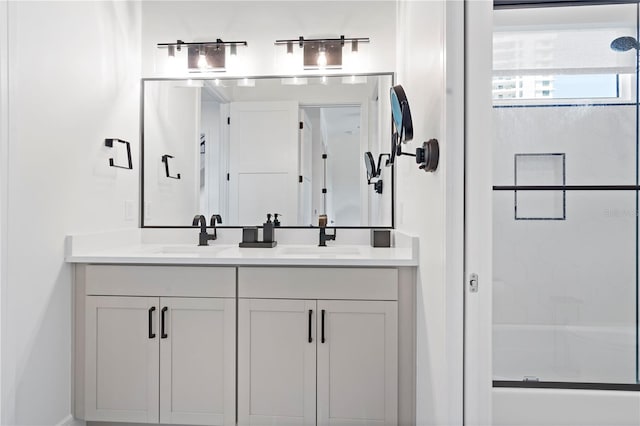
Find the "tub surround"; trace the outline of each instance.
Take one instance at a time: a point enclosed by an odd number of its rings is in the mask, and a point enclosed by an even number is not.
[[[70,263],[162,264],[209,265],[235,265],[348,266],[417,266],[418,252],[418,239],[396,231],[392,231],[393,248],[374,248],[369,245],[369,231],[362,229],[341,229],[339,242],[330,242],[327,247],[317,247],[317,230],[279,229],[277,234],[278,246],[274,248],[239,248],[238,243],[241,239],[241,229],[218,229],[218,239],[207,246],[198,246],[198,236],[197,229],[133,229],[128,230],[69,236],[66,242],[66,261]]]

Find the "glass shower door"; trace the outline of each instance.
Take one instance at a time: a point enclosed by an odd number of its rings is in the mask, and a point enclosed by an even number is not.
[[[493,222],[494,236],[493,364],[494,386],[638,388],[638,106],[637,73],[638,51],[635,46],[625,52],[611,48],[612,41],[621,37],[637,37],[638,4],[599,5],[495,11],[494,60]]]

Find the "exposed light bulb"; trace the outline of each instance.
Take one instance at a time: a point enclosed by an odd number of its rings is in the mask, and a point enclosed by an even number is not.
[[[207,68],[208,66],[204,47],[200,49],[198,63],[198,67],[201,68]]]
[[[318,54],[317,63],[317,65],[321,68],[325,68],[327,65],[327,60],[326,53],[324,49],[321,49]]]

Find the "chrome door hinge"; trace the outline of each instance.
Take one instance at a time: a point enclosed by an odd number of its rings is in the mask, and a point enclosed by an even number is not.
[[[475,293],[479,292],[478,291],[478,276],[476,273],[472,273],[470,276],[469,286],[470,290],[470,292]]]

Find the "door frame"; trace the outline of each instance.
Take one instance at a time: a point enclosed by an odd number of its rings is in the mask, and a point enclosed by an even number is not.
[[[492,152],[491,148],[492,132],[492,111],[491,92],[492,62],[493,2],[488,0],[465,0],[464,5],[464,93],[464,279],[464,338],[463,373],[464,381],[463,404],[464,408],[463,421],[465,425],[492,425],[492,189],[491,185],[492,171]],[[471,287],[471,274],[477,274],[477,292]]]
[[[6,373],[10,371],[6,354],[5,346],[7,306],[6,298],[8,282],[7,275],[7,268],[8,206],[7,202],[9,169],[8,153],[9,139],[9,79],[8,75],[9,69],[9,56],[8,51],[9,41],[9,1],[0,1],[0,28],[4,29],[0,33],[0,424],[11,423],[8,411],[3,408],[11,406],[11,388]]]

